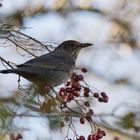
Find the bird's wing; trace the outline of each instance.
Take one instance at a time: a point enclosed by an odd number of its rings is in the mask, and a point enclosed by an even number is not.
[[[53,52],[46,54],[36,58],[32,59],[28,61],[23,64],[19,65],[17,65],[18,69],[20,67],[40,67],[48,69],[60,70],[69,71],[72,65],[73,67],[75,64],[75,62],[70,56],[63,52],[60,53],[60,51],[53,51]]]

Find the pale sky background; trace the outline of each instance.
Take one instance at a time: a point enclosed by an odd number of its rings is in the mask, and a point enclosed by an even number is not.
[[[113,84],[94,75],[94,71],[97,71],[106,78],[108,78],[110,82],[112,79],[116,79],[120,77],[130,77],[133,81],[136,86],[140,84],[140,75],[139,73],[140,69],[139,52],[135,51],[131,52],[131,48],[123,46],[118,48],[117,46],[112,47],[110,44],[105,42],[109,35],[109,33],[112,28],[110,22],[106,19],[96,14],[88,12],[83,12],[83,14],[77,12],[71,13],[67,19],[61,16],[54,12],[47,14],[37,15],[33,17],[28,17],[24,18],[23,22],[25,27],[32,27],[27,29],[23,32],[43,42],[56,43],[58,44],[65,40],[70,39],[78,40],[82,42],[89,42],[94,44],[90,50],[86,49],[81,52],[79,56],[77,61],[77,65],[90,66],[92,71],[93,71],[90,75],[86,74],[86,79],[89,84],[101,91],[105,91],[109,96],[109,103],[105,104],[95,104],[94,109],[96,113],[108,113],[112,111],[114,107],[115,107],[121,103],[127,102],[129,103],[138,104],[140,100],[140,93],[136,89],[131,86],[117,85]],[[39,135],[41,138],[41,140],[46,140],[46,137],[55,140],[62,139],[61,133],[60,135],[59,132],[51,132],[46,128],[48,124],[44,124],[44,121],[36,118],[34,119],[26,119],[18,123],[21,127],[23,124],[32,128],[32,131],[26,131],[23,136],[25,140],[35,140]],[[0,15],[3,14],[7,15],[15,10],[21,9],[25,6],[31,1],[33,6],[37,4],[46,1],[44,0],[3,0],[3,6],[0,10]],[[0,75],[0,84],[2,88],[0,93],[4,93],[4,96],[8,96],[10,92],[17,88],[17,75]],[[0,56],[1,56],[8,60],[15,62],[19,64],[29,59],[20,56],[16,53],[15,49],[11,48],[0,48]],[[116,0],[107,0],[109,1],[101,0],[96,0],[92,3],[95,7],[103,9],[110,11],[109,10],[113,9],[116,4]],[[89,128],[85,129],[81,129],[81,125],[77,125],[80,123],[76,123],[78,128],[82,133],[88,134]],[[46,3],[46,7],[54,0],[47,0]],[[0,69],[4,68],[0,63]],[[135,20],[140,21],[137,16]],[[116,8],[113,12],[117,12]],[[126,107],[124,110],[130,109]],[[26,83],[28,81],[22,80]],[[110,140],[107,138],[103,138],[105,139]],[[124,112],[120,112],[121,114]]]

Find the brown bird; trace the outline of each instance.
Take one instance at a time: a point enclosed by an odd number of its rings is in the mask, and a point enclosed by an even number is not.
[[[81,43],[77,41],[71,40],[67,40],[69,41],[65,41],[62,43],[51,52],[36,58],[30,60],[22,64],[16,66],[18,67],[14,69],[2,70],[1,69],[0,73],[6,74],[10,73],[14,73],[18,75],[23,77],[32,82],[36,85],[43,88],[47,85],[54,87],[59,85],[65,82],[71,75],[74,70],[76,59],[80,50],[83,48],[93,45],[90,43]]]

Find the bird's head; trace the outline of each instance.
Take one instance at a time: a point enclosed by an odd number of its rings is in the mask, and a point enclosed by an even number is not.
[[[76,58],[79,52],[82,48],[88,47],[92,45],[91,43],[81,43],[77,41],[72,40],[68,40],[63,42],[54,50],[62,50],[69,54],[71,57]]]

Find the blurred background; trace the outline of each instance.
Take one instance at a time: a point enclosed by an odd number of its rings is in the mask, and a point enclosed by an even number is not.
[[[77,40],[81,42],[87,42],[95,44],[92,47],[82,50],[79,55],[77,62],[77,67],[87,67],[88,73],[84,75],[88,84],[100,91],[105,91],[109,97],[109,102],[106,104],[101,104],[96,101],[93,105],[95,112],[104,119],[104,126],[107,132],[107,136],[103,140],[117,140],[117,138],[121,140],[135,140],[140,139],[140,39],[139,41],[140,33],[140,1],[138,0],[93,0],[13,0],[0,0],[0,21],[1,21],[14,26],[12,27],[26,27],[23,32],[32,37],[46,44],[51,44],[55,46],[64,41],[70,39]],[[65,136],[64,134],[65,130],[63,130],[61,134],[60,130],[52,130],[48,121],[44,122],[41,118],[30,118],[22,119],[20,118],[16,120],[18,123],[18,127],[28,129],[23,132],[23,139],[38,140],[56,140],[61,139]],[[4,75],[0,74],[0,98],[11,96],[17,89],[17,81],[18,77],[15,75]],[[0,57],[18,64],[22,63],[31,58],[29,57],[24,57],[18,54],[15,47],[11,45],[8,47],[4,47],[0,43]],[[89,130],[88,126],[82,126],[77,122],[77,127],[79,131],[87,135]],[[0,69],[4,69],[4,65],[0,64]],[[111,115],[113,111],[116,115]],[[119,119],[115,116],[119,116],[121,119]],[[100,122],[97,118],[97,123]],[[24,83],[26,82],[23,78]]]

